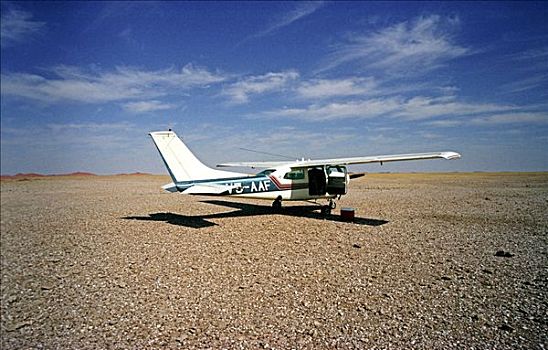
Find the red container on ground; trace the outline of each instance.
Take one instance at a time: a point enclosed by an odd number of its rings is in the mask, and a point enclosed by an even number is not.
[[[354,221],[355,215],[355,209],[353,208],[341,208],[340,212],[341,218],[344,221]]]

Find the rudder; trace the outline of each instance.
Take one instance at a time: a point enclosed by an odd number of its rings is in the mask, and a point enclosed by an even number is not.
[[[171,177],[175,183],[186,181],[201,180],[223,178],[238,177],[246,174],[235,173],[231,172],[217,170],[210,168],[205,165],[198,159],[194,155],[176,134],[174,131],[160,131],[149,133],[153,140]]]

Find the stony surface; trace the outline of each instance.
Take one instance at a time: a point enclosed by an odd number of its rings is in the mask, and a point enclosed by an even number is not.
[[[356,207],[356,223],[339,222],[335,216],[323,220],[317,211],[300,203],[286,203],[282,214],[271,214],[268,202],[187,196],[164,193],[158,187],[170,180],[162,176],[65,177],[1,182],[1,349],[42,348],[52,349],[121,348],[217,348],[378,349],[388,348],[445,349],[548,349],[548,174],[450,174],[370,175],[352,182],[350,194],[339,201],[339,207]]]

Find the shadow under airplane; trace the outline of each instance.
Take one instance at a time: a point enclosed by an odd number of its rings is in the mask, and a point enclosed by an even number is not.
[[[234,211],[203,215],[190,216],[171,213],[153,213],[146,216],[127,216],[122,218],[128,220],[157,221],[163,221],[173,225],[183,226],[193,228],[203,228],[218,225],[208,219],[270,215],[277,214],[298,217],[302,217],[325,220],[345,222],[337,215],[323,215],[318,211],[322,208],[318,205],[298,206],[287,206],[282,208],[281,211],[275,213],[271,206],[251,204],[249,203],[233,202],[220,200],[206,200],[202,203],[205,203],[238,209]],[[352,223],[354,224],[372,226],[379,226],[387,223],[389,221],[373,219],[355,217]]]

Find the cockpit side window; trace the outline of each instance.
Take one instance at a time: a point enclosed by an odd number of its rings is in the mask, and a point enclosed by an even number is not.
[[[347,172],[347,171],[346,167],[337,165],[338,166],[328,166],[327,171],[328,175],[334,172],[342,173],[346,174]]]

